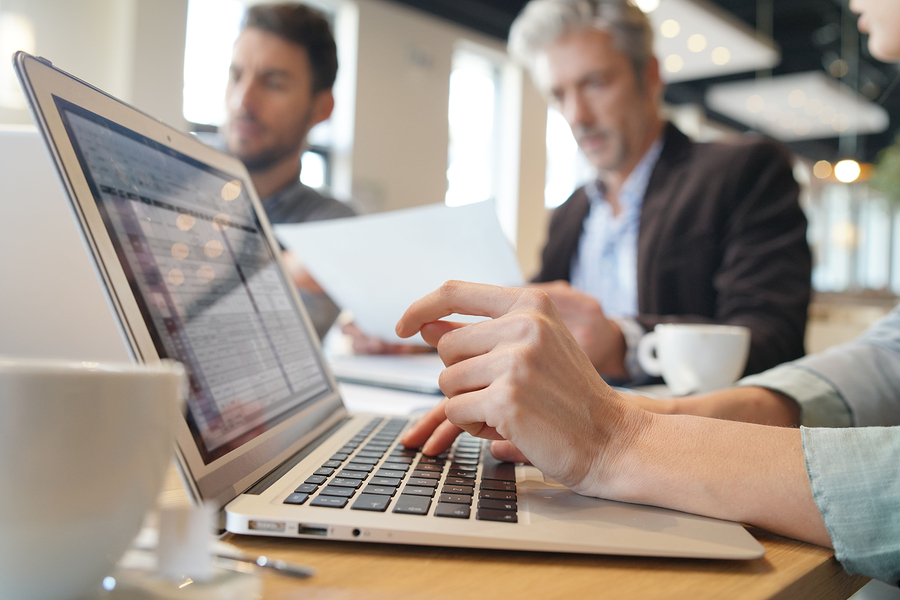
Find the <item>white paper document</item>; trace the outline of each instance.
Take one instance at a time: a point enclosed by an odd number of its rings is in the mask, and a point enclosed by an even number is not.
[[[396,323],[411,303],[452,279],[507,286],[522,286],[524,281],[513,249],[502,232],[493,202],[482,202],[457,208],[435,205],[343,219],[295,224],[276,225],[273,230],[280,242],[300,259],[311,275],[339,306],[352,312],[356,324],[365,334],[391,342],[402,341],[394,332]]]

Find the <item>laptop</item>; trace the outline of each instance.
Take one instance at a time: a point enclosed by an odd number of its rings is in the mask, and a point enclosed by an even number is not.
[[[136,360],[151,364],[165,357],[183,362],[189,374],[189,397],[177,433],[176,460],[192,500],[220,508],[225,529],[234,533],[283,537],[520,550],[698,558],[754,559],[765,551],[741,525],[668,510],[580,496],[544,476],[532,466],[494,461],[482,440],[462,435],[446,455],[427,457],[399,445],[398,438],[409,425],[407,418],[347,412],[310,320],[279,259],[278,246],[243,165],[52,66],[48,61],[18,52],[14,63],[34,117],[54,160],[84,242],[130,353]]]

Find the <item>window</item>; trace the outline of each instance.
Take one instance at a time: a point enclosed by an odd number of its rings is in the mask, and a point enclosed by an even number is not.
[[[545,206],[550,209],[555,208],[564,202],[572,193],[576,189],[594,177],[594,170],[580,150],[565,119],[556,109],[548,108],[546,137],[547,153],[547,160],[545,194]]]
[[[193,131],[214,132],[224,123],[226,116],[224,99],[227,85],[233,45],[239,33],[240,24],[247,0],[189,0],[185,50],[183,114]],[[327,120],[313,128],[308,136],[309,149],[303,153],[302,161],[301,182],[314,188],[330,187],[330,149],[332,145],[331,124]],[[333,15],[316,3],[315,8],[326,11],[333,23]]]
[[[817,200],[807,213],[810,222],[809,237],[816,259],[813,274],[813,286],[819,292],[853,292],[876,291],[900,294],[900,209],[863,183],[848,184],[828,183],[822,188]]]
[[[498,139],[497,107],[499,100],[500,68],[487,57],[466,48],[459,48],[454,52],[450,80],[449,111],[449,139],[446,204],[450,206],[458,206],[496,198]]]

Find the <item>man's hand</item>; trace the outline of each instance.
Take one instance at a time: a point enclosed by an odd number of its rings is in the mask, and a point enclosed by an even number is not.
[[[357,354],[416,354],[434,351],[431,347],[411,344],[392,343],[386,342],[378,338],[368,336],[360,330],[354,322],[346,323],[342,328],[342,332],[350,338],[353,351]]]
[[[282,252],[282,258],[295,285],[300,289],[311,293],[320,294],[326,294],[320,286],[310,275],[302,265],[301,261],[291,252],[286,250]]]
[[[459,282],[450,282],[413,304],[398,322],[397,334],[406,338],[420,331],[427,342],[436,347],[446,366],[438,381],[447,398],[404,436],[403,442],[411,447],[424,443],[426,452],[438,452],[449,445],[461,429],[481,438],[506,441],[491,449],[500,458],[530,461],[549,477],[583,494],[602,495],[604,489],[627,469],[619,460],[630,441],[640,434],[651,415],[628,404],[604,383],[561,319],[548,294],[536,289],[511,289]],[[438,320],[454,313],[492,317],[488,320],[466,325]]]
[[[618,325],[605,317],[602,307],[596,299],[572,288],[567,281],[560,280],[548,283],[534,284],[530,287],[546,292],[555,305],[563,321],[598,372],[602,375],[621,378],[628,377],[624,362],[626,348],[623,334]]]

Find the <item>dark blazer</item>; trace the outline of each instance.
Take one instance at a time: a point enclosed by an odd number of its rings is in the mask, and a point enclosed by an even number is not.
[[[748,326],[752,332],[746,375],[755,373],[804,355],[803,345],[811,287],[811,256],[806,238],[807,222],[798,202],[799,186],[793,178],[789,152],[773,140],[752,136],[735,143],[694,143],[670,123],[665,130],[663,150],[652,172],[642,206],[638,238],[638,321],[649,331],[658,323],[677,322],[716,323]],[[570,268],[590,205],[583,187],[579,189],[553,213],[541,268],[534,281],[570,280]]]

